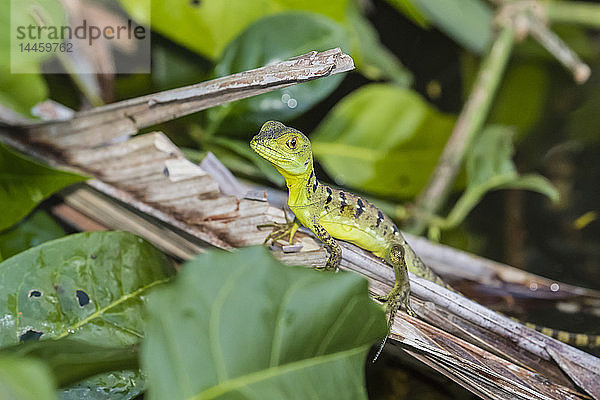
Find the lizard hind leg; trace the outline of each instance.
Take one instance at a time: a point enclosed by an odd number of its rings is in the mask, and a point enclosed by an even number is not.
[[[397,244],[392,244],[384,260],[394,268],[395,276],[395,281],[392,290],[387,294],[383,296],[377,296],[376,299],[381,301],[386,302],[386,309],[389,314],[388,328],[391,328],[397,311],[403,306],[408,314],[412,316],[416,316],[410,305],[410,286],[408,274],[404,257],[404,251],[402,246]]]
[[[388,333],[382,342],[373,360],[374,363],[381,353],[384,347],[394,322],[397,311],[403,306],[408,314],[415,318],[416,314],[410,305],[410,286],[408,274],[404,257],[403,247],[394,243],[391,247],[385,259],[387,263],[391,265],[394,269],[395,275],[395,282],[391,291],[387,294],[383,296],[375,296],[376,299],[386,303],[386,312],[389,314],[388,319]]]

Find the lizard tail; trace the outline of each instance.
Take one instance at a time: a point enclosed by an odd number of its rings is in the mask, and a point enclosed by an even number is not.
[[[523,324],[528,327],[555,339],[567,344],[578,347],[591,348],[600,348],[600,335],[585,334],[579,333],[574,333],[541,326],[531,323],[521,321],[517,319],[513,318],[516,321]]]
[[[579,333],[574,333],[541,326],[520,320],[516,318],[511,319],[539,332],[565,343],[573,346],[587,348],[600,348],[600,335],[585,334]],[[442,279],[428,267],[421,260],[414,252],[408,252],[405,256],[408,266],[408,270],[424,278],[456,293],[460,293]]]
[[[600,335],[585,334],[579,333],[574,333],[550,328],[523,321],[513,317],[512,319],[530,328],[562,342],[573,346],[587,348],[591,349],[600,348]],[[414,273],[424,278],[456,293],[460,293],[443,280],[421,261],[418,256],[409,254],[409,270]]]

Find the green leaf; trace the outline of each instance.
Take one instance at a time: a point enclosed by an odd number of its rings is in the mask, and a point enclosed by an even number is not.
[[[362,15],[356,6],[349,5],[347,14],[347,25],[350,36],[352,40],[352,53],[355,64],[359,72],[371,80],[377,80],[388,79],[400,86],[405,87],[411,86],[413,79],[412,73],[402,65],[395,55],[380,42],[377,32],[368,20]]]
[[[491,40],[493,11],[486,2],[479,0],[410,0],[411,3],[429,20],[439,29],[451,38],[469,50],[481,54],[486,50]],[[396,1],[391,2],[395,5]]]
[[[240,0],[203,0],[197,3],[187,0],[175,0],[166,2],[161,0],[151,0],[151,15],[142,9],[147,0],[119,0],[123,6],[140,23],[151,23],[152,29],[174,41],[211,59],[217,59],[229,42],[252,23],[263,17],[286,11],[297,10],[312,11],[339,21],[344,19],[347,0],[332,0],[324,2],[319,0],[258,0],[254,1]],[[285,35],[293,35],[292,31]]]
[[[173,271],[166,257],[151,245],[135,235],[125,232],[87,232],[72,235],[42,244],[10,258],[0,263],[0,298],[7,300],[0,302],[0,346],[15,344],[31,330],[40,333],[42,339],[49,338],[72,337],[98,345],[112,346],[133,344],[142,337],[145,323],[140,311],[144,303],[142,296],[149,288],[167,280]]]
[[[373,342],[387,333],[383,309],[369,299],[366,280],[350,273],[331,274],[298,267],[284,267],[261,247],[241,249],[233,254],[214,252],[200,256],[185,265],[173,283],[150,293],[148,305],[149,329],[142,350],[142,363],[148,376],[149,399],[216,399],[245,398],[268,399],[275,398],[296,399],[317,398],[366,399],[364,384],[364,363],[367,352]]]
[[[466,190],[457,202],[448,216],[442,223],[436,224],[445,229],[450,229],[461,223],[468,214],[479,202],[487,192],[504,188],[519,189],[524,189],[538,192],[547,196],[554,202],[558,201],[559,193],[547,179],[535,174],[519,175],[512,160],[513,151],[512,138],[514,131],[507,127],[496,125],[492,125],[485,128],[476,139],[471,150],[468,154],[466,162],[466,167],[468,179],[468,185]]]
[[[58,170],[41,164],[11,150],[0,142],[0,202],[3,206],[3,211],[0,215],[0,231],[9,227],[29,213],[37,204],[55,192],[71,184],[85,180],[83,176],[69,172]]]
[[[86,232],[47,242],[10,258],[0,263],[0,307],[0,346],[12,345],[26,339],[67,337],[75,338],[94,345],[111,347],[134,344],[142,338],[146,323],[142,310],[147,290],[167,280],[174,272],[170,263],[164,255],[151,245],[135,235],[125,232]],[[132,379],[129,373],[117,373],[120,384],[110,389],[113,398],[132,398],[116,396]],[[92,378],[91,383],[106,381],[106,378]],[[137,394],[141,389],[141,380],[138,375],[135,379],[139,383]]]
[[[38,210],[17,224],[5,231],[0,233],[0,253],[5,259],[11,256],[47,241],[59,238],[67,234],[58,223],[53,219],[43,210]]]
[[[416,195],[426,183],[451,132],[454,122],[454,117],[439,112],[429,105],[414,91],[392,85],[378,84],[371,84],[362,87],[340,101],[317,128],[311,138],[315,157],[337,184],[350,186],[357,189],[395,198],[404,198]]]
[[[31,43],[32,39],[27,36],[20,41],[17,30],[20,27],[37,26],[36,18],[43,18],[49,25],[56,26],[64,25],[65,13],[60,0],[0,0],[0,5],[4,12],[0,13],[0,24],[5,31],[0,37],[0,104],[24,115],[31,117],[30,109],[36,104],[47,99],[48,91],[46,83],[40,72],[39,64],[50,56],[50,53],[42,52],[20,52],[19,43]],[[34,41],[41,42],[52,42],[42,34],[41,38]],[[33,9],[38,16],[34,18]],[[11,72],[11,62],[13,67]]]
[[[314,50],[324,50],[336,47],[348,48],[346,32],[342,26],[325,16],[304,12],[291,12],[263,18],[250,26],[238,37],[228,45],[221,58],[215,67],[215,75],[223,76],[263,66],[278,60],[284,60]],[[300,115],[325,98],[337,87],[344,77],[339,74],[323,78],[256,96],[229,104],[229,113],[225,129],[229,131],[244,132],[257,129],[267,120],[287,120]],[[221,108],[213,108],[208,111],[211,116],[221,113]]]
[[[514,130],[508,127],[495,125],[492,125],[485,128],[477,137],[467,155],[466,166],[468,186],[476,186],[484,183],[494,176],[503,175],[515,177],[517,174],[516,168],[512,160],[513,151],[512,138],[514,134]]]
[[[53,379],[48,369],[42,362],[31,359],[4,356],[0,358],[0,398],[4,400],[52,400],[56,398]]]

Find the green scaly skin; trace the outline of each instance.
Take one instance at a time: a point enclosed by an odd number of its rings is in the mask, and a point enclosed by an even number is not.
[[[449,289],[455,291],[429,268],[422,261],[407,243],[393,222],[377,208],[367,201],[351,193],[333,188],[319,182],[314,174],[312,151],[309,139],[299,131],[275,121],[267,121],[250,143],[252,149],[275,166],[285,179],[289,191],[288,204],[295,217],[293,223],[268,225],[278,228],[265,240],[281,238],[288,235],[290,244],[300,224],[311,230],[328,248],[330,255],[324,268],[328,270],[338,270],[341,259],[341,248],[335,239],[350,242],[382,258],[394,269],[395,276],[394,288],[386,295],[377,298],[384,301],[389,315],[387,328],[391,328],[397,311],[403,306],[409,315],[416,315],[410,306],[409,298],[410,290],[407,269],[417,275]],[[526,324],[547,335],[575,345],[592,347],[600,345],[600,336],[574,334]]]

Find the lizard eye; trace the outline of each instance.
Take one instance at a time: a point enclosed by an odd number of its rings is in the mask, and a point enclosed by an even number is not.
[[[293,137],[286,142],[287,146],[291,149],[295,149],[297,145],[297,141],[295,137]]]

